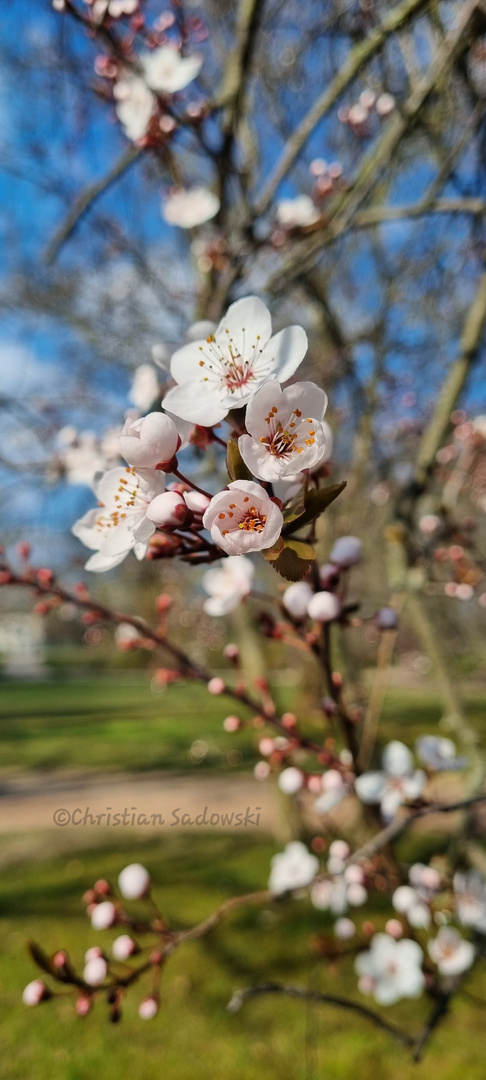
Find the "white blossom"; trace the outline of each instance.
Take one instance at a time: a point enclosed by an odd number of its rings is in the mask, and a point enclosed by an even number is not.
[[[284,851],[273,857],[271,861],[271,872],[269,882],[269,889],[273,894],[278,895],[287,891],[306,887],[312,882],[317,873],[319,866],[318,859],[308,851],[304,844],[299,841],[293,841],[286,845]]]
[[[457,756],[457,752],[454,742],[446,737],[431,735],[426,735],[421,737],[417,740],[415,745],[417,756],[423,765],[427,768],[436,771],[458,770],[464,768],[466,764],[466,760]]]
[[[300,227],[313,224],[320,219],[320,214],[309,195],[302,194],[293,198],[283,199],[277,203],[276,214],[279,224],[286,228]]]
[[[159,412],[153,412],[139,419],[128,418],[119,439],[119,445],[121,456],[132,466],[138,469],[166,469],[173,459],[180,445],[181,440],[175,424],[166,414]]]
[[[212,335],[186,344],[173,355],[171,363],[171,374],[178,385],[167,393],[164,404],[168,410],[178,416],[204,426],[211,426],[223,420],[230,410],[247,404],[253,393],[263,384],[274,378],[283,383],[292,376],[303,359],[307,349],[307,337],[304,330],[297,326],[288,327],[272,337],[271,315],[260,299],[249,296],[232,304]]]
[[[148,546],[148,542],[155,530],[155,525],[147,516],[147,510],[154,497],[164,490],[165,476],[162,472],[144,470],[138,472],[128,466],[124,468],[113,469],[101,475],[93,486],[99,503],[98,507],[90,510],[73,525],[72,532],[87,547],[95,552],[85,565],[86,569],[98,572],[109,570],[121,562],[132,549],[138,559],[144,559]]]
[[[162,215],[166,223],[186,229],[191,229],[203,224],[215,217],[220,207],[220,200],[215,194],[203,187],[198,186],[185,190],[181,189],[175,190],[162,202]]]
[[[431,913],[429,908],[420,895],[419,891],[406,884],[397,888],[393,894],[392,899],[392,903],[395,910],[399,913],[405,915],[410,925],[416,928],[426,928],[430,925],[431,919]]]
[[[176,491],[167,491],[156,496],[149,505],[146,512],[148,519],[154,523],[158,528],[170,530],[183,527],[187,522],[189,516],[188,509],[183,495]]]
[[[124,934],[115,939],[112,945],[112,953],[114,958],[123,962],[130,958],[137,949],[136,942],[129,935]]]
[[[154,995],[150,995],[141,1001],[138,1011],[139,1017],[143,1019],[150,1019],[154,1018],[158,1011],[158,1000]]]
[[[408,800],[415,800],[422,794],[427,780],[426,774],[421,770],[414,770],[412,754],[404,744],[396,740],[389,743],[384,751],[382,759],[383,770],[364,773],[355,780],[355,790],[361,801],[368,804],[380,803],[382,815],[386,819],[392,819],[401,805]]]
[[[327,404],[327,396],[323,390],[311,382],[296,383],[283,390],[278,382],[271,381],[259,388],[252,397],[246,411],[246,426],[248,433],[239,437],[238,444],[242,457],[254,476],[270,482],[293,476],[297,470],[310,469],[321,461],[326,446],[326,435],[321,423]]]
[[[470,927],[482,933],[486,933],[486,884],[482,875],[479,871],[473,870],[466,873],[458,872],[454,875],[453,882],[456,915],[463,926]]]
[[[198,76],[203,62],[203,55],[196,53],[183,57],[175,47],[170,45],[164,45],[140,57],[147,85],[156,93],[173,94],[183,89]]]
[[[445,976],[457,976],[470,968],[474,962],[475,950],[472,944],[461,936],[455,928],[447,926],[442,926],[439,931],[436,938],[428,943],[428,951],[431,958],[438,968],[440,973]]]
[[[129,394],[129,399],[137,409],[146,412],[160,396],[159,381],[157,374],[154,368],[151,364],[142,364],[135,369]]]
[[[155,98],[143,79],[134,74],[130,74],[116,82],[113,91],[116,102],[115,108],[117,116],[124,129],[127,138],[135,142],[141,139],[146,134],[155,103]]]
[[[322,790],[323,794],[319,796],[314,804],[314,810],[319,814],[327,814],[339,804],[350,792],[350,785],[344,781],[342,774],[337,769],[329,769],[323,774],[321,782]]]
[[[221,568],[212,568],[205,572],[202,579],[202,587],[208,595],[208,599],[204,601],[204,611],[208,614],[214,616],[223,616],[236,609],[240,602],[251,590],[254,577],[254,567],[250,559],[244,556],[231,556],[222,563]]]
[[[120,873],[118,879],[118,883],[122,896],[127,899],[139,899],[146,895],[150,887],[151,881],[150,875],[144,866],[138,863],[127,865]]]
[[[213,541],[230,555],[240,555],[250,551],[257,551],[272,547],[279,537],[283,523],[283,516],[280,509],[270,498],[263,488],[254,482],[237,480],[230,483],[228,488],[214,496],[203,518],[204,527],[210,531]]]
[[[369,950],[358,955],[355,961],[355,971],[360,976],[359,989],[364,993],[371,993],[379,1004],[385,1006],[391,1005],[404,998],[415,998],[420,996],[424,989],[425,979],[421,966],[423,958],[423,951],[417,943],[409,939],[396,940],[386,933],[379,933],[374,936]]]

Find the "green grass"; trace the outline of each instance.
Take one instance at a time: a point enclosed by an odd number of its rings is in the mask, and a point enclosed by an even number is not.
[[[234,988],[272,979],[347,994],[360,1001],[350,956],[331,965],[319,958],[313,946],[317,934],[330,931],[328,917],[313,910],[305,900],[236,913],[203,941],[192,943],[175,953],[163,977],[161,1012],[150,1024],[137,1019],[136,1009],[149,984],[132,988],[120,1027],[106,1023],[106,1005],[100,1001],[91,1015],[82,1021],[75,1017],[68,997],[28,1010],[19,1002],[22,987],[36,972],[24,948],[25,938],[34,937],[49,951],[66,946],[78,968],[88,945],[108,943],[117,932],[94,933],[84,915],[79,896],[100,874],[115,879],[123,864],[141,858],[153,874],[158,904],[174,926],[190,926],[231,895],[262,887],[266,880],[270,858],[275,849],[267,839],[177,835],[166,840],[106,841],[97,851],[78,849],[69,859],[43,856],[38,840],[34,859],[21,866],[17,847],[9,843],[4,850],[0,892],[3,914],[1,980],[3,1022],[0,1037],[1,1073],[3,1080],[78,1080],[119,1080],[121,1075],[140,1080],[163,1076],[175,1080],[229,1080],[252,1080],[257,1075],[264,1080],[346,1080],[356,1073],[363,1080],[483,1079],[486,1042],[479,1007],[458,996],[447,1024],[435,1035],[424,1064],[413,1066],[404,1050],[360,1018],[329,1008],[321,1008],[269,997],[249,1003],[240,1014],[230,1017],[225,1008]],[[426,1002],[406,1002],[385,1011],[387,1017],[412,1031],[418,1028]],[[470,976],[470,990],[485,997],[486,985],[475,972]]]
[[[123,673],[119,678],[65,682],[27,683],[3,683],[0,687],[0,770],[51,770],[69,768],[104,771],[166,769],[187,769],[191,764],[189,750],[194,740],[204,740],[208,746],[208,753],[198,768],[226,771],[230,767],[249,768],[255,759],[253,749],[259,734],[252,729],[233,735],[226,734],[222,726],[224,717],[236,707],[230,699],[210,696],[200,684],[174,685],[158,695],[152,691],[145,675]],[[420,690],[390,691],[384,713],[380,736],[384,740],[393,737],[403,738],[410,746],[418,735],[433,730],[443,711],[434,691]],[[471,718],[484,725],[485,693],[468,694],[467,705]],[[301,689],[280,687],[277,693],[283,708],[297,707]],[[307,722],[309,733],[322,736],[322,716],[311,716]]]

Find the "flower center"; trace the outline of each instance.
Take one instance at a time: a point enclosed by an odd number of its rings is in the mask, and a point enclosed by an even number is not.
[[[238,348],[226,329],[228,340],[221,344],[212,336],[207,338],[206,347],[200,346],[200,351],[203,355],[199,361],[199,366],[203,371],[203,382],[218,382],[220,387],[231,394],[237,394],[250,384],[270,373],[271,363],[261,360],[262,349],[260,336],[256,336],[256,342],[245,348],[245,328],[242,328],[243,342],[243,351]]]
[[[242,520],[238,523],[238,527],[240,530],[262,532],[264,529],[267,521],[267,517],[259,512],[256,507],[252,506],[246,512]]]
[[[315,430],[312,426],[314,421],[310,417],[301,422],[302,412],[298,409],[293,411],[291,419],[286,428],[276,418],[279,409],[274,405],[265,418],[265,422],[273,430],[271,434],[260,437],[260,441],[273,456],[281,458],[290,456],[293,452],[300,454],[305,447],[296,445],[296,439],[301,439],[308,447],[315,443]],[[302,430],[303,423],[311,425],[309,430]]]
[[[99,516],[96,523],[98,531],[102,531],[113,528],[120,524],[120,521],[126,518],[128,513],[132,512],[138,505],[145,504],[146,500],[140,494],[139,488],[137,479],[132,483],[130,478],[135,476],[135,468],[126,467],[127,478],[120,478],[120,482],[117,493],[113,497],[115,504],[115,508],[109,513],[104,513]],[[104,508],[104,504],[100,503],[100,506]]]

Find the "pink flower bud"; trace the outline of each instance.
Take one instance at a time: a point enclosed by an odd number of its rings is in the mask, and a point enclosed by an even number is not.
[[[158,1011],[159,1006],[158,1001],[154,994],[143,999],[138,1010],[139,1017],[146,1020],[154,1018]]]
[[[117,913],[115,905],[110,901],[104,901],[95,905],[91,914],[91,924],[94,930],[104,930],[109,928],[114,925],[117,919]]]
[[[267,757],[273,753],[275,746],[274,740],[269,737],[265,737],[260,740],[258,747],[259,751],[262,756]]]
[[[202,516],[209,505],[211,498],[196,491],[188,491],[184,493],[183,497],[187,507],[193,514]]]
[[[151,879],[149,874],[145,867],[138,863],[134,863],[129,865],[122,870],[118,878],[118,883],[122,896],[127,899],[139,899],[145,896],[150,889]]]
[[[385,927],[385,931],[392,937],[398,940],[403,936],[403,929],[402,925],[399,920],[395,919],[391,919],[387,921]]]
[[[220,695],[224,693],[226,688],[225,684],[223,679],[219,677],[215,677],[208,681],[207,688],[210,694],[216,695]]]
[[[239,649],[237,645],[233,643],[228,643],[225,647],[223,651],[226,658],[233,662],[237,661],[239,657]]]
[[[336,921],[334,928],[335,936],[342,940],[349,940],[355,935],[356,929],[354,924],[350,918],[342,917]]]
[[[259,781],[264,781],[269,778],[270,772],[270,765],[265,761],[260,761],[255,765],[254,770],[254,774],[255,778]]]
[[[234,733],[240,728],[241,724],[241,720],[235,716],[231,715],[226,717],[223,723],[223,727],[226,732],[230,733]]]
[[[156,599],[156,611],[161,614],[169,610],[172,605],[173,601],[171,596],[167,594],[160,594]]]
[[[111,893],[111,887],[109,883],[106,879],[100,879],[95,883],[94,888],[95,893],[99,895],[109,896]]]
[[[85,961],[86,963],[93,959],[95,959],[103,956],[103,951],[99,946],[95,946],[88,949],[85,954]]]
[[[296,715],[290,712],[287,712],[282,715],[281,722],[282,720],[282,726],[287,730],[291,730],[295,729],[297,722]]]
[[[87,1015],[90,1012],[92,1005],[91,997],[86,994],[81,994],[78,998],[75,1005],[75,1010],[78,1016],[83,1017]]]
[[[188,519],[189,512],[183,497],[180,493],[167,491],[155,497],[148,506],[146,512],[147,517],[156,525],[166,529],[175,528],[183,526]]]

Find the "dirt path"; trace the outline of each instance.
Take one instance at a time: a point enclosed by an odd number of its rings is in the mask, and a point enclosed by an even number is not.
[[[253,830],[273,832],[277,829],[277,800],[271,786],[258,783],[250,773],[225,776],[165,773],[89,775],[64,773],[49,777],[44,774],[28,774],[0,781],[0,834],[51,829],[71,835],[75,844],[78,834],[94,833],[99,828],[108,828],[118,835],[127,829],[147,831],[154,828],[158,830],[195,828]]]

